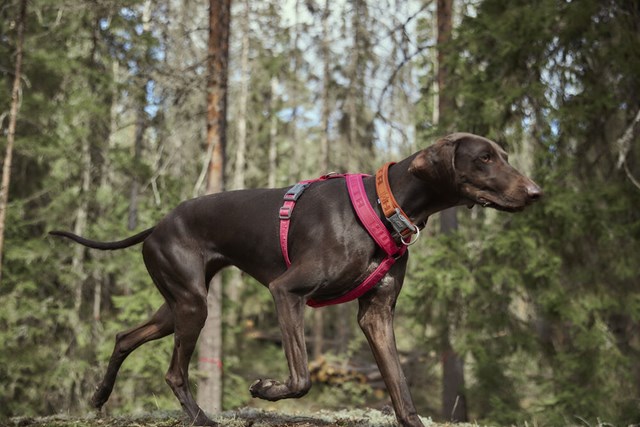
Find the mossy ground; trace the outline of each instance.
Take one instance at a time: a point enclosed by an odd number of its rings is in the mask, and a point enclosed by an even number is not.
[[[306,414],[285,413],[249,408],[232,411],[228,411],[212,418],[222,426],[235,427],[340,427],[391,427],[396,425],[395,416],[376,410],[359,409],[355,410],[325,411]],[[0,420],[0,426],[15,427],[133,427],[141,426],[150,427],[177,427],[190,426],[189,422],[179,412],[171,413],[155,413],[146,415],[121,417],[102,417],[98,415],[83,417],[60,416],[14,418],[4,421]],[[445,427],[447,424],[437,424],[428,419],[422,419],[426,427]],[[461,423],[455,427],[465,427]]]

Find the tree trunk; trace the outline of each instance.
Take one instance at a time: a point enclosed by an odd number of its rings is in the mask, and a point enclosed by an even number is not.
[[[209,194],[224,190],[224,176],[226,133],[227,88],[230,16],[230,8],[231,0],[210,0],[207,83],[207,152],[210,156],[208,165],[206,191]],[[199,405],[208,413],[215,413],[221,411],[222,401],[222,289],[221,277],[218,273],[211,281],[207,303],[208,309],[208,317],[199,341],[199,369],[201,376],[199,380],[197,397]]]
[[[79,204],[77,209],[73,232],[78,235],[83,235],[86,227],[88,214],[89,204],[88,198],[91,187],[91,169],[92,165],[89,140],[85,137],[81,139],[81,185],[79,199]],[[76,245],[72,259],[72,270],[74,273],[77,284],[75,291],[74,309],[79,320],[81,316],[83,290],[83,286],[85,279],[85,273],[83,267],[86,247],[80,245]]]
[[[139,101],[139,104],[136,113],[136,125],[134,141],[134,163],[135,169],[133,172],[134,175],[131,183],[129,203],[128,222],[128,230],[135,230],[138,224],[138,200],[140,184],[140,180],[137,174],[138,166],[140,165],[145,132],[147,124],[145,108],[145,99],[146,93],[145,93]],[[147,84],[145,84],[144,91],[146,92]]]
[[[249,88],[252,70],[249,56],[250,50],[249,24],[251,17],[251,8],[248,0],[244,0],[240,24],[241,38],[240,67],[240,90],[238,102],[238,109],[236,121],[237,125],[237,134],[235,164],[233,176],[233,189],[244,189],[246,185],[247,120],[247,110],[249,95]],[[225,340],[231,348],[236,348],[238,344],[238,339],[240,335],[235,327],[238,323],[241,314],[242,306],[240,302],[241,294],[244,285],[241,271],[235,268],[231,272],[225,285],[227,290],[226,295],[229,306],[226,310],[225,322],[231,329],[225,334]]]
[[[330,67],[330,43],[329,39],[330,35],[329,27],[330,5],[329,0],[325,0],[324,9],[322,15],[322,47],[323,69],[322,109],[322,120],[323,130],[321,138],[321,169],[323,173],[328,173],[331,166],[330,157],[329,121],[331,112],[330,103],[330,84],[331,80]]]
[[[231,0],[210,0],[210,21],[207,65],[207,146],[212,148],[208,164],[206,187],[206,194],[224,191],[224,164],[226,144],[226,122],[228,67],[229,43],[230,8]]]
[[[137,228],[138,222],[138,201],[140,189],[140,178],[137,173],[140,165],[144,140],[144,135],[148,125],[145,109],[147,105],[147,94],[151,84],[151,79],[144,78],[140,88],[141,92],[137,99],[136,122],[134,141],[134,169],[130,192],[130,197],[128,221],[128,229],[133,230]],[[150,30],[151,12],[151,0],[146,0],[143,6],[142,21],[142,36],[148,35]],[[141,77],[148,73],[147,63],[139,64]]]
[[[368,22],[368,6],[366,0],[356,0],[352,1],[351,29],[353,36],[353,42],[351,57],[347,71],[349,82],[345,103],[348,120],[345,124],[348,129],[348,170],[355,171],[371,166],[372,145],[370,140],[367,136],[367,121],[364,109],[366,102],[364,102],[368,59],[370,53]]]
[[[294,77],[291,98],[291,103],[293,106],[293,111],[290,123],[292,129],[291,146],[288,158],[288,177],[287,182],[301,179],[305,172],[303,166],[303,146],[300,142],[303,136],[301,136],[299,119],[300,107],[303,102],[300,95],[301,89],[298,89],[301,83]],[[294,5],[295,27],[292,44],[293,58],[293,76],[298,76],[300,73],[300,54],[298,48],[300,36],[299,21],[300,23],[300,6],[301,0],[295,0]]]
[[[448,421],[455,422],[463,422],[468,420],[467,416],[466,399],[462,389],[464,386],[464,362],[451,346],[448,328],[447,324],[443,333],[442,352],[443,387],[442,390],[443,412],[442,417]]]
[[[464,360],[453,349],[450,338],[450,326],[445,312],[442,321],[441,350],[443,383],[442,388],[442,415],[445,420],[460,422],[468,420],[466,398],[464,394]],[[451,40],[452,28],[452,16],[453,0],[437,0],[437,84],[438,88],[437,115],[439,129],[449,131],[450,118],[454,108],[453,98],[446,86],[449,72],[447,61],[448,44]],[[441,232],[447,234],[456,231],[458,227],[457,211],[454,207],[440,212],[440,224]]]
[[[271,188],[275,188],[277,181],[277,140],[276,140],[278,131],[277,102],[277,90],[279,82],[277,76],[272,76],[270,83],[270,95],[269,102],[270,124],[268,159],[269,163],[268,176],[268,186]]]
[[[357,109],[356,101],[358,57],[357,48],[357,38],[356,41],[355,51],[353,54],[349,70],[350,82],[347,93],[346,105],[348,118],[347,153],[348,153],[347,159],[348,170],[352,171],[356,171],[360,169],[362,155],[359,144],[358,132]]]
[[[242,16],[241,29],[242,33],[241,46],[241,70],[240,93],[238,102],[239,106],[237,121],[237,138],[234,179],[234,189],[241,189],[245,187],[246,152],[247,146],[247,134],[246,127],[248,96],[251,70],[249,59],[249,31],[250,5],[248,0],[244,0],[244,12]]]
[[[105,151],[99,185],[100,189],[106,189],[110,186],[111,163],[109,159],[109,152],[114,143],[114,135],[117,131],[118,105],[119,98],[118,95],[119,61],[113,59],[111,72],[113,77],[111,96],[111,105],[109,113],[109,135],[105,142]],[[94,297],[93,302],[93,338],[94,342],[103,342],[104,338],[101,322],[101,313],[104,300],[110,301],[111,277],[109,273],[99,274],[94,271],[94,280],[95,284],[93,292]],[[106,257],[106,253],[95,252],[93,255],[100,265]],[[104,205],[100,205],[98,215],[102,217],[106,212]]]
[[[330,55],[329,40],[330,34],[329,27],[330,5],[329,0],[325,0],[324,8],[322,12],[322,34],[321,49],[323,64],[322,112],[322,122],[321,147],[320,170],[323,174],[331,172],[330,152],[331,148],[329,134],[329,122],[331,110],[330,105]],[[313,310],[313,324],[311,338],[312,357],[315,361],[322,355],[324,348],[324,321],[323,310]]]
[[[437,71],[438,93],[438,126],[442,129],[448,129],[450,121],[450,115],[453,111],[453,98],[446,87],[449,76],[447,58],[448,44],[451,40],[452,28],[452,14],[453,0],[437,0]]]
[[[4,235],[7,205],[11,174],[11,170],[18,111],[20,103],[20,99],[21,78],[23,54],[24,32],[26,18],[27,0],[21,0],[20,5],[20,9],[17,21],[16,50],[16,59],[14,71],[14,78],[11,96],[11,103],[7,139],[7,143],[3,165],[2,179],[0,189],[0,284],[2,277],[2,258],[4,243]]]

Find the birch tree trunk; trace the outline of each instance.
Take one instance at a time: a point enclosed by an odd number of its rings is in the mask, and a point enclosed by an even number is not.
[[[22,69],[23,52],[25,21],[26,21],[27,0],[21,0],[19,14],[17,20],[16,51],[16,55],[14,73],[14,78],[11,95],[11,103],[7,139],[0,192],[0,285],[2,277],[2,257],[4,245],[4,235],[8,195],[10,184],[13,149],[15,141],[15,137],[17,118],[20,102],[21,77]]]
[[[224,191],[224,179],[226,132],[227,88],[229,49],[230,14],[231,0],[209,0],[209,31],[207,69],[207,150],[210,155],[207,174],[206,189],[207,194]],[[221,410],[222,399],[222,286],[220,274],[214,277],[209,285],[208,304],[208,317],[199,341],[199,369],[201,376],[198,383],[197,401],[200,406],[208,413],[216,413]]]

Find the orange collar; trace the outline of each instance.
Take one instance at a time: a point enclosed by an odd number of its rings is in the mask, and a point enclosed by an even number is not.
[[[417,238],[412,242],[405,242],[404,238],[409,237],[413,234],[419,234],[419,228],[410,220],[408,215],[404,212],[394,197],[389,184],[388,171],[390,167],[395,162],[390,162],[383,165],[376,173],[376,192],[386,219],[390,222],[393,228],[400,236],[404,245],[412,244]]]

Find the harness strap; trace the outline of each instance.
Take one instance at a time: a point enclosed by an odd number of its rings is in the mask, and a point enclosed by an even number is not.
[[[309,299],[306,304],[311,307],[316,308],[331,305],[339,304],[351,301],[361,297],[375,286],[388,272],[396,261],[396,258],[392,257],[388,257],[383,259],[376,269],[361,283],[358,286],[342,296],[331,300],[320,301]],[[406,250],[405,246],[404,249],[403,254]]]
[[[283,205],[280,209],[280,229],[279,227],[280,241],[281,249],[285,263],[288,269],[290,267],[291,263],[288,253],[288,245],[287,241],[290,224],[290,220],[291,214],[295,205],[295,201],[285,201]]]
[[[390,233],[380,219],[367,199],[362,179],[363,175],[351,175],[346,175],[346,182],[352,204],[361,223],[380,247],[387,253],[387,257],[383,259],[375,270],[356,287],[340,297],[330,300],[324,301],[308,300],[307,305],[315,308],[330,305],[338,304],[354,300],[362,296],[374,287],[388,272],[395,263],[407,250],[407,245],[400,246],[396,245]]]
[[[288,246],[287,241],[291,215],[297,201],[304,191],[311,183],[317,180],[308,180],[299,182],[287,191],[284,196],[284,203],[279,210],[280,226],[280,240],[281,248],[285,262],[288,268],[291,264],[288,252]]]
[[[283,205],[279,209],[280,226],[279,230],[281,251],[287,267],[288,269],[290,267],[291,263],[288,252],[288,235],[291,216],[296,203],[304,191],[314,182],[328,180],[328,179],[344,177],[344,174],[330,173],[316,179],[300,181],[288,190],[283,197],[284,201]]]
[[[419,232],[418,227],[412,223],[408,216],[402,209],[394,197],[389,184],[388,170],[395,162],[390,162],[383,165],[376,173],[376,191],[383,211],[386,218],[391,224],[395,231],[403,238]]]
[[[347,175],[346,182],[352,204],[361,223],[380,247],[390,256],[396,255],[401,249],[395,242],[391,235],[370,204],[366,194],[362,178],[362,175]]]
[[[311,299],[306,303],[313,308],[343,303],[359,298],[371,289],[385,276],[392,266],[407,250],[407,246],[397,246],[391,235],[374,210],[367,198],[362,178],[367,175],[357,174],[349,174],[345,175],[329,174],[314,180],[301,181],[287,191],[284,197],[284,202],[279,211],[280,221],[280,245],[287,268],[291,265],[288,253],[288,237],[291,215],[297,201],[306,188],[313,182],[340,177],[346,178],[347,187],[352,204],[361,223],[376,242],[387,254],[375,270],[356,287],[340,297],[331,300],[319,301]]]

